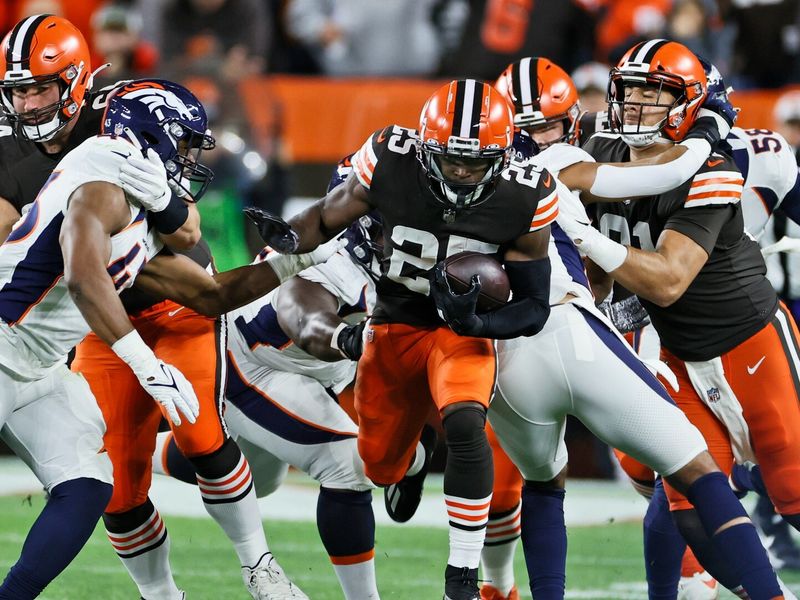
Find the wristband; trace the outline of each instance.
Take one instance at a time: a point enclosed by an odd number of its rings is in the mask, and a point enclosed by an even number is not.
[[[264,261],[270,265],[281,283],[283,283],[305,269],[311,266],[312,262],[309,254],[282,254],[272,250]]]
[[[348,358],[346,354],[342,350],[339,346],[338,343],[339,336],[342,330],[349,326],[346,322],[342,322],[337,326],[333,332],[330,342],[330,347],[335,350],[339,352],[344,358]]]
[[[189,213],[188,208],[182,199],[173,193],[167,206],[162,210],[158,212],[150,212],[149,220],[158,232],[167,235],[173,233],[183,226],[187,219]]]
[[[614,271],[624,263],[628,254],[628,247],[613,241],[595,229],[591,228],[587,228],[587,239],[582,240],[577,246],[588,257],[607,273]]]
[[[135,374],[152,372],[157,368],[158,360],[152,350],[142,339],[137,330],[134,329],[116,341],[111,347],[115,354],[128,365]]]

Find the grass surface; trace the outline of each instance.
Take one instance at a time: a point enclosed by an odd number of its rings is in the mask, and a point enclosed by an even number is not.
[[[637,523],[616,523],[603,526],[569,528],[568,598],[589,598],[599,600],[646,600],[641,552],[641,526]],[[172,562],[176,581],[187,593],[187,600],[247,600],[249,596],[243,587],[235,554],[221,531],[208,519],[168,517],[166,521],[172,540]],[[409,526],[378,526],[375,552],[381,598],[410,599],[441,599],[443,570],[447,552],[447,530]],[[110,546],[102,527],[98,527],[80,555],[41,597],[47,600],[126,600],[139,598],[137,592]],[[323,549],[314,524],[266,521],[265,526],[272,549],[291,578],[314,600],[340,600],[342,595],[332,568]],[[0,496],[0,565],[5,572],[16,559],[27,531],[43,506],[42,497]],[[523,597],[530,598],[522,555],[519,549],[515,566]],[[800,583],[800,574],[784,573],[785,581]],[[726,593],[721,598],[734,598]]]

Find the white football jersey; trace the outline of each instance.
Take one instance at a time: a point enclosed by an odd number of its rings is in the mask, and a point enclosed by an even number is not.
[[[100,181],[121,185],[119,178],[120,166],[134,149],[126,139],[98,136],[88,139],[65,156],[56,167],[25,216],[16,223],[7,240],[0,247],[0,334],[22,351],[11,356],[0,356],[2,363],[20,374],[64,361],[67,353],[91,330],[70,296],[64,277],[64,266],[59,237],[70,197],[84,183]],[[129,201],[130,221],[124,229],[111,237],[111,253],[106,270],[118,291],[131,286],[136,276],[144,266],[163,246],[156,232],[149,232],[144,210]]]
[[[551,305],[559,302],[570,293],[594,306],[594,299],[579,251],[562,229],[554,221],[551,225],[551,234],[548,250],[548,255],[551,263],[550,300]],[[559,180],[558,185],[558,195],[559,211],[567,211],[582,221],[588,221],[585,209],[578,196],[570,191]],[[563,145],[570,154],[576,151],[587,154],[575,147],[564,144],[558,144],[548,148],[547,152],[532,157],[531,161],[535,164],[556,173],[564,166],[561,162],[561,154],[556,152]]]
[[[731,147],[734,160],[745,179],[741,202],[745,227],[750,234],[757,239],[762,235],[768,220],[797,182],[798,170],[793,149],[779,133],[764,129],[742,129],[734,126],[726,140]]]
[[[324,386],[338,393],[354,378],[356,363],[347,359],[334,362],[322,361],[297,347],[280,327],[275,310],[272,303],[280,292],[278,288],[261,298],[226,315],[229,337],[229,347],[239,365],[244,361],[272,368],[279,371],[300,374],[316,379]],[[302,271],[299,276],[321,285],[338,299],[339,314],[347,323],[356,323],[372,312],[375,302],[375,284],[362,267],[356,265],[345,249],[341,249],[324,263]]]

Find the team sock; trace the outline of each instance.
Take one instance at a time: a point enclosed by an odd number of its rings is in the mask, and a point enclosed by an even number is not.
[[[749,522],[731,526],[718,532],[719,528],[734,519],[748,516],[729,486],[726,477],[720,472],[713,472],[700,477],[689,488],[687,497],[694,507],[707,533],[717,550],[740,577],[741,584],[753,600],[768,600],[782,595],[777,579],[753,524]]]
[[[332,563],[346,600],[375,599],[379,597],[375,576],[374,559],[375,522],[371,504],[373,495],[369,491],[335,490],[322,487],[318,496],[317,511],[317,524],[320,536]]]
[[[61,573],[77,555],[92,533],[111,497],[112,485],[91,478],[78,478],[61,483],[52,488],[46,505],[30,529],[17,562],[11,569],[0,588],[0,600],[27,600],[37,597],[47,585]]]
[[[221,527],[233,544],[241,565],[246,566],[255,565],[269,550],[263,529],[252,477],[247,461],[234,441],[228,438],[219,449],[211,454],[190,459],[197,473],[197,481],[206,510]]]
[[[169,562],[170,542],[168,532],[158,512],[148,498],[142,505],[121,513],[106,513],[103,518],[108,537],[117,554],[139,590],[142,597],[146,599],[180,599],[180,591],[176,586]]]
[[[675,600],[681,572],[681,560],[687,545],[671,516],[668,501],[660,478],[656,483],[643,523],[645,569],[647,579],[649,600]]]
[[[505,595],[506,597],[514,585],[515,580],[513,567],[514,557],[521,530],[520,520],[521,510],[521,503],[519,503],[511,510],[500,513],[490,513],[487,525],[486,536],[481,555],[481,579]]]
[[[563,600],[565,592],[565,579],[567,540],[563,506],[566,491],[562,489],[541,490],[527,481],[522,491],[522,512],[521,516],[522,542],[532,595],[537,600]]]

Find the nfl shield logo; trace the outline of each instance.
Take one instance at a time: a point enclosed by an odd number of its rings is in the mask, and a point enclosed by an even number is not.
[[[721,399],[721,395],[719,390],[717,387],[713,387],[707,390],[707,395],[709,402],[717,402]]]
[[[373,341],[374,337],[374,331],[371,327],[367,332],[367,342],[371,343]]]

